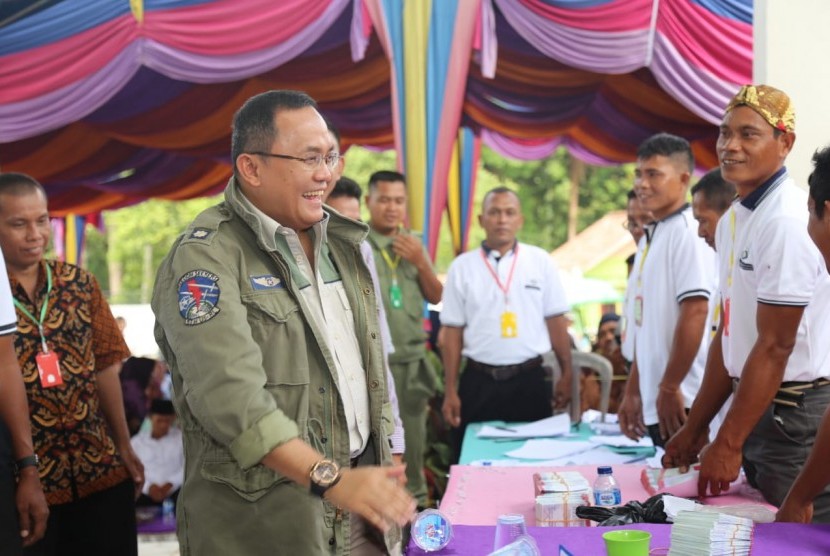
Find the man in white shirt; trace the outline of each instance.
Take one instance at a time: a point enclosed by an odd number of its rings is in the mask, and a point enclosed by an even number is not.
[[[487,235],[481,247],[460,255],[450,266],[442,300],[441,322],[443,327],[442,355],[445,371],[445,397],[442,410],[445,419],[454,429],[455,450],[459,451],[467,424],[486,420],[535,421],[552,415],[551,388],[546,385],[541,355],[553,349],[562,371],[562,379],[556,384],[553,399],[555,408],[563,408],[569,403],[572,376],[570,341],[565,314],[569,309],[557,270],[549,254],[540,248],[518,242],[515,237],[523,222],[519,198],[513,191],[500,186],[485,195],[479,220]],[[458,384],[462,355],[466,360],[465,369]]]
[[[806,463],[793,484],[778,512],[775,521],[787,521],[809,523],[813,516],[813,500],[830,482],[830,468],[827,464],[830,459],[830,411],[826,411],[813,448]],[[815,167],[808,180],[810,189],[808,202],[809,212],[808,231],[811,238],[819,249],[824,259],[827,271],[830,272],[830,146],[814,154],[813,160]]]
[[[149,414],[150,426],[149,430],[145,428],[130,439],[134,450],[144,464],[145,480],[141,495],[137,501],[138,506],[161,505],[165,499],[170,498],[175,502],[183,481],[184,459],[181,429],[173,426],[175,421],[175,412],[171,400],[156,399],[151,402]]]
[[[650,211],[655,220],[646,227],[629,282],[634,288],[628,295],[633,302],[633,320],[628,327],[627,336],[633,336],[634,358],[619,414],[621,433],[635,439],[648,433],[656,445],[662,445],[685,421],[687,411],[697,393],[703,373],[707,343],[704,334],[708,311],[708,300],[714,287],[714,255],[697,235],[691,209],[686,201],[693,164],[691,148],[687,140],[668,134],[658,134],[646,140],[638,149],[635,188],[643,209]]]
[[[691,189],[693,215],[698,224],[698,234],[712,249],[716,251],[715,238],[716,228],[719,220],[730,206],[736,195],[735,185],[723,180],[719,167],[707,172]],[[707,324],[707,338],[710,342],[715,337],[721,314],[721,308],[720,295],[716,293],[709,299],[709,318]],[[727,413],[731,402],[731,398],[724,405],[715,417],[710,425],[709,439],[714,439]]]
[[[743,87],[726,108],[717,144],[722,176],[737,186],[738,198],[719,222],[716,237],[718,252],[723,316],[708,357],[704,382],[686,424],[668,444],[664,466],[686,467],[700,456],[699,494],[719,494],[737,479],[742,465],[749,483],[760,489],[768,503],[780,505],[808,455],[830,396],[830,341],[830,280],[820,253],[807,235],[807,196],[788,175],[784,163],[795,141],[795,116],[789,97],[781,91],[765,85]],[[706,447],[707,426],[734,388],[733,404],[714,441]],[[830,521],[830,493],[826,490],[815,498],[813,521]]]

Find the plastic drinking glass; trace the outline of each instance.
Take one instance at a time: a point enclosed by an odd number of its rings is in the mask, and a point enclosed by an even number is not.
[[[499,516],[497,520],[494,544],[494,551],[499,549],[513,542],[519,537],[523,535],[527,535],[527,531],[524,516],[520,514],[508,514]]]
[[[649,550],[650,540],[652,536],[650,532],[631,529],[625,529],[623,530],[616,530],[607,532],[602,535],[605,542],[607,554],[609,556],[649,556]]]

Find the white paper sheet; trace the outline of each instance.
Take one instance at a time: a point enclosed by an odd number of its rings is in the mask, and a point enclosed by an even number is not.
[[[596,444],[619,448],[648,448],[654,446],[652,439],[648,436],[641,438],[637,441],[631,439],[622,435],[616,435],[612,436],[604,435],[603,436],[591,437],[589,441]]]
[[[586,441],[571,441],[551,439],[530,439],[525,442],[523,446],[512,451],[506,452],[506,456],[523,459],[559,459],[565,456],[569,456],[577,453],[590,451],[598,447],[594,444]]]
[[[530,423],[518,425],[503,426],[484,425],[477,433],[477,438],[509,438],[518,439],[559,436],[570,433],[570,417],[566,414],[561,414]]]

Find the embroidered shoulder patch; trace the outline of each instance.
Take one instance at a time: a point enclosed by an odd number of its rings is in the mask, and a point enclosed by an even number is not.
[[[255,276],[251,275],[250,279],[253,290],[262,290],[284,288],[284,286],[281,279],[272,275],[261,275]]]
[[[209,237],[215,230],[208,228],[194,228],[189,235],[187,239],[200,239],[205,240],[209,238]]]
[[[178,282],[178,305],[179,311],[184,320],[186,325],[197,325],[208,321],[219,313],[218,303],[220,295],[220,289],[218,285],[219,276],[205,270],[192,270],[181,277]]]

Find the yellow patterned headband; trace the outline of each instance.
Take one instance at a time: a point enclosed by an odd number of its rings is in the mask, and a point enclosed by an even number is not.
[[[785,132],[795,132],[795,116],[791,101],[787,94],[782,91],[766,85],[744,85],[726,107],[725,114],[738,106],[746,106],[754,110],[760,115],[773,127]]]

